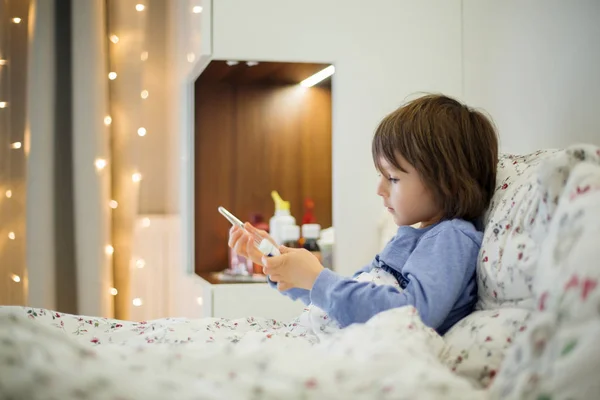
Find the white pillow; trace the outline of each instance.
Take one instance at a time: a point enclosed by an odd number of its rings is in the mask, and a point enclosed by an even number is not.
[[[600,148],[573,149],[571,156],[590,162],[580,164],[573,168],[550,227],[548,236],[542,245],[534,289],[537,312],[532,315],[525,333],[516,338],[514,346],[508,351],[500,372],[490,388],[492,398],[536,398],[585,399],[600,398],[600,380],[597,375],[600,370],[600,346],[597,341],[600,336],[600,178]]]
[[[556,202],[557,198],[544,198],[546,181],[540,179],[540,168],[544,162],[564,155],[565,151],[545,150],[522,156],[508,155],[501,155],[498,166],[497,187],[488,210],[484,218],[485,231],[477,267],[478,281],[478,298],[477,309],[494,309],[505,307],[533,308],[532,283],[538,256],[540,243],[544,236],[554,208],[543,206]]]
[[[515,340],[515,336],[526,330],[526,323],[531,311],[515,308],[503,308],[505,309],[476,311],[471,314],[452,327],[444,336],[447,347],[441,360],[453,371],[471,381],[475,386],[486,387],[494,378],[503,360],[506,349],[510,347]]]

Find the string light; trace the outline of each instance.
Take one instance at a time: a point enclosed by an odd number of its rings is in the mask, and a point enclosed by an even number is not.
[[[140,95],[142,99],[147,99],[149,95],[149,92],[146,90],[142,90]]]
[[[202,297],[198,297],[197,300],[198,305],[202,306],[203,304],[203,299]]]
[[[6,108],[8,104],[7,102],[0,102],[0,108]]]
[[[115,80],[117,77],[117,73],[115,72],[111,72],[108,74],[108,78],[111,80]]]
[[[147,132],[145,128],[144,127],[140,127],[137,132],[140,137],[144,137],[145,136]]]
[[[135,7],[138,12],[140,12],[144,10],[145,8],[146,7],[142,4],[137,4]]]
[[[22,143],[20,142],[15,142],[11,144],[11,148],[14,149],[20,149],[22,147]]]
[[[150,219],[146,217],[147,218],[143,218],[142,222],[142,226],[146,228],[150,226],[151,224],[151,223]]]
[[[95,162],[96,169],[99,171],[105,168],[107,164],[107,161],[104,159],[96,159]]]
[[[143,51],[140,56],[141,61],[146,61],[148,58],[148,53],[147,51]]]
[[[112,122],[112,118],[109,116],[105,116],[104,120],[104,124],[107,126],[109,126]]]
[[[108,255],[112,255],[114,252],[114,247],[111,245],[106,245],[105,248],[105,253]]]
[[[21,18],[16,17],[12,19],[13,23],[18,24],[21,22]]]
[[[116,35],[111,35],[110,37],[110,41],[115,44],[117,44],[119,41],[119,37]]]
[[[135,264],[138,269],[140,269],[144,268],[146,264],[144,260],[142,259],[138,259]]]
[[[118,294],[118,290],[117,289],[113,287],[113,288],[110,289],[110,294],[114,296],[116,296]]]
[[[195,59],[195,54],[191,52],[187,54],[187,61],[191,63],[193,63]]]
[[[132,174],[132,181],[136,183],[140,182],[142,180],[142,176],[139,172],[135,172],[137,173]]]
[[[109,207],[112,209],[116,209],[118,206],[118,202],[114,200],[111,200],[109,203]]]
[[[5,195],[8,198],[12,198],[12,191],[10,190],[6,190]]]
[[[4,59],[0,59],[0,66],[3,66],[7,64],[7,61]]]
[[[141,298],[135,298],[132,300],[132,304],[137,307],[141,306],[143,303]]]
[[[13,274],[12,274],[11,278],[14,282],[18,283],[21,282],[21,279],[19,275]]]
[[[16,237],[15,233],[11,231],[11,232],[8,233],[8,238],[11,240],[15,240],[16,238]]]
[[[194,6],[192,10],[192,12],[197,14],[202,12],[203,8],[200,6]]]

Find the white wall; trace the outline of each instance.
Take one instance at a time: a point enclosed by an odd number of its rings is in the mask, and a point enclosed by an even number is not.
[[[104,125],[104,118],[108,113],[108,87],[105,45],[105,21],[104,4],[102,0],[72,2],[72,34],[74,39],[71,45],[73,64],[72,98],[73,106],[72,120],[73,138],[72,148],[73,154],[73,178],[75,213],[75,234],[77,277],[77,307],[79,314],[112,317],[114,297],[109,294],[113,283],[113,270],[111,256],[105,253],[105,246],[111,242],[111,219],[110,210],[107,206],[110,198],[110,164],[101,171],[96,171],[94,160],[100,158],[107,160],[111,159],[108,127]]]
[[[600,143],[600,0],[560,1],[494,1],[464,0],[463,18],[464,36],[464,98],[467,102],[485,108],[493,117],[500,131],[502,151],[521,153],[547,147],[563,147],[575,142]]]
[[[273,0],[218,0],[213,2],[213,58],[270,61],[297,61],[334,62],[336,69],[333,84],[333,219],[336,230],[336,266],[341,273],[349,274],[370,261],[379,249],[376,234],[382,203],[375,193],[376,174],[371,158],[371,138],[378,121],[386,114],[401,104],[405,97],[418,91],[439,91],[454,95],[461,95],[461,32],[461,1],[427,1],[379,0],[375,2],[358,1],[308,0],[300,2]]]
[[[168,175],[166,191],[169,209],[178,213],[177,218],[171,218],[173,226],[168,228],[179,233],[171,243],[176,249],[170,249],[169,270],[169,316],[200,318],[202,309],[197,302],[202,295],[201,280],[194,272],[194,157],[194,130],[193,83],[199,72],[207,62],[207,55],[210,54],[211,0],[178,0],[168,2],[166,11],[167,21],[166,31],[168,80],[166,108],[168,137],[166,171]],[[198,6],[203,8],[202,13],[194,13],[193,9]]]

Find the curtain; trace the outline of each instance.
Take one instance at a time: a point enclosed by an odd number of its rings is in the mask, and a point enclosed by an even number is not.
[[[198,66],[201,9],[210,10],[210,3],[197,0],[0,0],[0,305],[17,304],[79,314],[122,318],[151,318],[163,313],[177,314],[197,306],[190,245],[193,218],[179,219],[180,209],[185,202],[186,215],[192,215],[191,178],[193,116],[189,70]],[[165,247],[160,253],[147,244],[156,239]],[[158,297],[151,288],[164,288]],[[152,222],[154,229],[139,230]]]
[[[110,244],[110,169],[103,164],[110,156],[110,136],[105,122],[108,106],[108,81],[106,77],[106,29],[105,6],[103,0],[69,1],[41,0],[0,0],[0,7],[0,144],[0,184],[3,195],[0,204],[0,304],[14,304],[48,308],[67,312],[107,316],[113,316],[112,275],[112,252],[108,251]]]
[[[26,301],[28,282],[26,267],[26,223],[27,175],[26,161],[29,148],[27,118],[26,89],[28,57],[27,44],[30,40],[29,30],[31,23],[29,16],[30,2],[26,0],[0,0],[0,298],[3,304],[21,304]]]

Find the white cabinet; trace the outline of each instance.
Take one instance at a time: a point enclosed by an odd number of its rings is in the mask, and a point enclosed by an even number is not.
[[[203,317],[234,318],[240,318],[249,316],[271,318],[288,322],[301,313],[305,306],[301,301],[293,301],[279,293],[276,289],[271,288],[265,283],[217,283],[212,279],[201,276]]]

